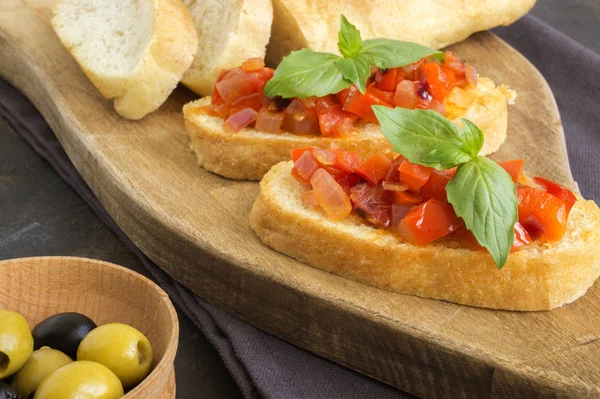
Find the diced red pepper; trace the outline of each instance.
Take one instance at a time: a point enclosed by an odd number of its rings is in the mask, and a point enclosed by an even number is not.
[[[328,136],[347,137],[353,132],[355,116],[343,110],[341,104],[338,103],[336,97],[332,95],[318,98],[315,99],[314,109],[317,116],[322,136]],[[306,103],[302,103],[306,106]]]
[[[529,187],[523,186],[517,188],[518,206],[518,213],[519,221],[534,240],[539,239],[545,241],[557,241],[561,239],[565,232],[567,223],[567,208],[565,202],[553,195],[544,191]]]
[[[505,169],[507,173],[511,176],[514,183],[516,184],[521,176],[523,170],[524,162],[522,158],[517,160],[513,160],[501,162],[498,163],[501,167]]]
[[[543,178],[539,177],[534,177],[533,180],[534,182],[544,188],[546,192],[547,192],[562,200],[565,204],[567,208],[567,214],[568,214],[576,202],[577,200],[576,196],[568,189],[558,184]]]
[[[346,99],[343,105],[343,110],[357,115],[365,119],[365,121],[373,123],[378,123],[373,110],[371,107],[374,105],[381,105],[389,107],[393,107],[391,103],[386,101],[382,92],[371,85],[369,85],[364,94],[361,94],[359,90],[355,86],[351,86]]]
[[[399,224],[397,229],[399,233],[407,242],[418,245],[426,245],[433,241],[443,237],[459,228],[462,223],[461,219],[457,217],[452,206],[434,199],[432,199],[423,204],[413,208]]]
[[[454,73],[449,69],[432,62],[428,62],[423,68],[423,69],[429,90],[429,92],[442,104],[456,83],[456,79]]]
[[[360,155],[355,153],[349,152],[342,150],[338,147],[339,148],[332,148],[331,150],[336,156],[334,164],[334,167],[347,172],[354,173],[361,163],[362,161]]]
[[[391,160],[381,152],[379,152],[362,162],[356,169],[356,173],[362,177],[366,180],[373,184],[377,184],[387,175],[391,162]]]
[[[399,177],[401,182],[408,187],[408,190],[413,191],[417,191],[423,187],[426,183],[434,169],[433,168],[415,164],[410,163],[409,161],[405,160],[401,165],[399,169]]]
[[[316,147],[306,147],[304,148],[299,148],[291,150],[290,153],[292,161],[295,162],[306,152],[308,151],[308,152],[312,153]]]
[[[517,221],[514,227],[514,240],[511,248],[511,252],[516,250],[530,243],[532,240],[529,234],[525,228]]]
[[[377,72],[375,78],[375,82],[378,89],[393,92],[396,87],[396,77],[398,72],[398,68],[391,68],[384,72],[380,69]]]

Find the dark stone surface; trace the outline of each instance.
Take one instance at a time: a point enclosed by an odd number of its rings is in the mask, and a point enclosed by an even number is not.
[[[143,271],[138,261],[103,224],[90,209],[22,139],[0,117],[0,259],[42,255],[65,255],[89,257],[109,261],[129,267],[139,272]],[[216,352],[184,316],[180,314],[181,333],[176,365],[178,398],[237,398],[241,396]],[[600,53],[600,2],[596,0],[567,1],[563,0],[539,0],[532,13],[595,51]]]

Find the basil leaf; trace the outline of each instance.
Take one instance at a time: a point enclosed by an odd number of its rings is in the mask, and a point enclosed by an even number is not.
[[[338,48],[341,54],[345,57],[352,57],[358,55],[362,48],[362,39],[360,33],[356,28],[356,27],[349,22],[344,15],[340,15],[340,30],[338,34]]]
[[[471,154],[464,151],[456,142],[443,142],[437,146],[422,159],[425,165],[444,170],[452,168],[463,163],[470,162],[473,158]]]
[[[474,157],[476,157],[482,149],[484,141],[484,135],[480,128],[467,119],[461,118],[463,124],[463,128],[461,132],[460,138],[463,144],[462,149],[469,154]]]
[[[460,134],[457,126],[436,112],[429,110],[410,110],[398,107],[393,109],[382,106],[372,106],[381,127],[382,133],[392,145],[393,150],[403,155],[411,162],[440,169],[440,162],[434,159],[429,163],[424,158],[441,144],[449,143],[460,149],[461,143],[459,139]]]
[[[285,98],[319,96],[319,97],[338,92],[343,89],[348,87],[353,83],[343,78],[342,72],[336,67],[336,62],[342,59],[341,57],[327,53],[316,52],[306,49],[293,52],[282,60],[275,72],[273,78],[269,81],[265,87],[265,94],[270,97],[279,96]]]
[[[360,92],[364,94],[366,90],[366,84],[370,75],[371,61],[369,58],[361,54],[355,57],[341,59],[336,62],[336,66],[338,67],[345,79],[350,81],[357,86]]]
[[[446,186],[448,201],[452,204],[457,215],[464,219],[467,228],[473,233],[479,244],[488,249],[498,268],[502,268],[506,262],[514,239],[514,226],[518,218],[517,206],[516,187],[508,173],[496,163],[482,156],[478,156],[474,159],[460,166],[455,175]]]
[[[374,65],[380,68],[388,68],[399,67],[414,63],[424,58],[432,55],[441,61],[444,59],[444,53],[436,50],[413,43],[405,42],[389,39],[380,39],[363,40],[361,54],[369,57]]]

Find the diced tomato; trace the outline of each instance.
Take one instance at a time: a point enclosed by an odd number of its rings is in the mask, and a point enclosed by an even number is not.
[[[260,70],[265,67],[264,59],[256,57],[258,58],[252,58],[248,59],[242,63],[241,67],[244,72],[253,72],[259,70]]]
[[[381,152],[379,152],[362,162],[356,169],[356,173],[365,179],[373,184],[378,184],[387,174],[389,168],[391,164],[391,160]]]
[[[403,205],[393,203],[391,209],[391,223],[390,228],[397,229],[399,224],[410,211],[414,207],[411,205]]]
[[[419,98],[417,92],[417,84],[409,80],[405,80],[400,82],[397,86],[393,102],[395,106],[408,109],[415,109],[419,102]]]
[[[399,169],[400,165],[404,162],[406,158],[401,155],[399,155],[391,162],[390,166],[383,182],[382,183],[383,187],[387,190],[394,191],[405,191],[408,189],[407,186],[401,183],[399,175]]]
[[[354,121],[355,117],[343,110],[341,104],[337,103],[337,100],[335,96],[330,95],[324,97],[316,98],[314,109],[316,113],[321,131],[321,136],[329,136],[346,137],[350,135],[354,127]]]
[[[427,63],[423,68],[429,91],[440,103],[442,103],[455,85],[456,81],[454,73],[450,70],[435,63]]]
[[[399,169],[399,177],[401,182],[408,187],[408,190],[413,191],[417,191],[423,187],[426,183],[434,169],[433,168],[415,164],[410,163],[407,159],[401,165]]]
[[[356,169],[362,162],[360,155],[355,153],[345,151],[340,149],[339,147],[335,148],[332,147],[331,151],[336,155],[334,166],[339,169],[347,172],[354,173]]]
[[[544,188],[546,192],[547,192],[562,200],[565,204],[567,208],[567,216],[577,200],[576,196],[569,190],[563,186],[543,178],[539,177],[534,177],[533,180],[534,182]]]
[[[354,208],[360,216],[372,223],[384,227],[388,227],[391,221],[391,213],[392,201],[391,194],[378,185],[365,183],[359,184],[352,188],[350,196],[354,204]]]
[[[447,202],[446,184],[450,181],[454,174],[452,171],[446,170],[433,170],[429,178],[421,190],[421,195],[424,201],[434,198],[442,202]]]
[[[424,201],[419,193],[408,191],[395,191],[393,194],[395,204],[404,205],[416,205]]]
[[[532,240],[529,234],[525,228],[517,221],[514,227],[514,240],[511,248],[511,252],[516,250],[530,243]]]
[[[521,176],[523,170],[524,162],[522,158],[517,160],[513,160],[501,162],[498,163],[501,167],[505,169],[507,173],[511,176],[514,183],[516,184]]]
[[[350,90],[353,86],[351,86],[347,88],[342,90],[335,94],[341,104],[343,105],[348,97]]]
[[[317,161],[310,151],[306,151],[294,162],[294,166],[297,171],[299,176],[305,180],[309,180],[312,176],[315,171],[321,166]]]
[[[293,162],[296,162],[304,153],[308,151],[308,152],[312,153],[316,147],[305,147],[307,148],[302,148],[292,149],[290,152],[291,158]]]
[[[398,232],[407,242],[418,245],[426,245],[433,241],[445,236],[459,228],[462,224],[461,219],[457,217],[452,206],[434,199],[432,199],[423,204],[413,208],[398,225]]]
[[[565,232],[567,221],[567,208],[564,202],[550,193],[530,187],[523,186],[517,188],[518,206],[518,213],[519,221],[534,240],[539,239],[546,241],[556,241],[561,239]]]
[[[335,220],[341,220],[348,216],[352,210],[352,205],[349,197],[343,189],[325,169],[317,169],[313,174],[310,180],[312,186],[318,203],[322,206],[331,218]]]
[[[391,68],[384,72],[380,69],[377,72],[375,78],[375,83],[378,89],[393,92],[396,87],[396,77],[398,72],[398,68]]]
[[[360,180],[359,176],[353,173],[342,171],[336,168],[336,173],[332,174],[334,178],[340,185],[349,196],[352,188],[358,184]]]
[[[343,110],[357,115],[365,119],[365,121],[373,123],[378,123],[374,113],[371,107],[374,105],[383,105],[391,108],[393,105],[385,100],[385,95],[381,93],[382,92],[371,85],[369,85],[364,94],[361,94],[359,90],[355,86],[351,86],[346,99],[343,105]]]

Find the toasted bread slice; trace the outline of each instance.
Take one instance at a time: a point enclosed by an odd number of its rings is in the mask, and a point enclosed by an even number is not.
[[[340,12],[360,30],[363,39],[382,37],[417,43],[429,47],[438,49],[463,40],[475,32],[490,29],[496,26],[510,24],[522,16],[534,6],[536,0],[470,0],[457,2],[445,0],[381,0],[375,1],[353,0],[332,0],[328,1],[308,0],[273,0],[274,15],[271,39],[267,48],[266,60],[269,65],[277,65],[281,59],[292,51],[307,48],[314,50],[337,53],[337,48]]]
[[[250,223],[257,236],[268,246],[314,267],[350,278],[365,284],[402,293],[449,301],[467,305],[497,309],[531,311],[552,309],[571,302],[582,296],[600,275],[600,210],[593,201],[579,200],[571,210],[566,234],[559,242],[548,244],[533,243],[510,255],[505,266],[499,271],[488,252],[459,248],[458,243],[448,240],[422,247],[406,243],[391,231],[374,228],[357,216],[350,216],[340,222],[333,221],[320,210],[305,208],[301,198],[304,188],[291,176],[292,162],[288,161],[274,166],[260,183],[260,194],[251,211]]]
[[[199,39],[199,43],[196,55],[191,67],[184,75],[182,83],[201,96],[210,95],[221,70],[228,69],[238,66],[247,59],[255,57],[264,58],[267,44],[270,38],[273,13],[271,0],[232,0],[226,1],[184,0],[194,21]]]
[[[285,133],[279,135],[261,132],[251,128],[246,128],[237,133],[232,133],[224,130],[222,118],[209,115],[210,96],[185,105],[183,110],[186,128],[191,138],[191,145],[197,156],[199,165],[210,171],[229,178],[240,179],[260,180],[274,164],[290,159],[290,149],[315,146],[328,149],[332,142],[345,150],[357,153],[365,158],[379,151],[392,152],[391,144],[382,136],[379,125],[367,124],[359,128],[348,138],[336,138],[316,136],[303,136]],[[481,153],[486,155],[497,150],[506,138],[507,124],[507,95],[510,102],[513,98],[515,93],[503,86],[497,88],[489,78],[479,78],[477,86],[466,89],[463,94],[472,98],[470,106],[466,109],[447,104],[448,118],[455,119],[465,117],[480,127],[485,135],[485,143]]]
[[[64,0],[54,6],[53,27],[63,44],[71,53],[91,81],[106,99],[114,99],[114,106],[117,112],[127,119],[139,119],[158,108],[175,88],[192,61],[197,47],[197,37],[191,18],[181,0],[105,0],[101,2],[90,0]]]

